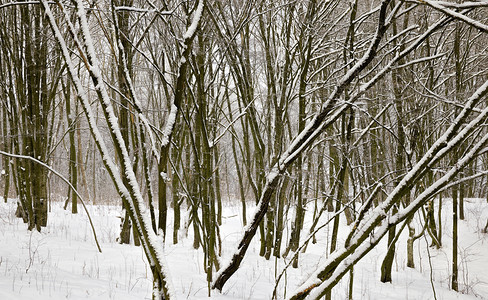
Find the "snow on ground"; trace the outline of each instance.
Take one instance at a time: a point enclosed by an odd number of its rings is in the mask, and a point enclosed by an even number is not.
[[[15,200],[9,199],[8,204],[0,203],[0,299],[151,299],[151,273],[140,247],[119,244],[115,242],[119,229],[120,207],[101,205],[88,207],[94,222],[103,253],[97,252],[88,221],[84,212],[74,215],[62,209],[62,203],[53,203],[47,227],[41,233],[28,231],[20,219],[15,218]],[[415,242],[415,269],[406,268],[406,231],[397,246],[397,255],[394,262],[393,283],[381,283],[379,270],[386,247],[385,240],[373,250],[354,268],[354,299],[435,299],[430,278],[432,277],[436,299],[488,299],[488,234],[480,233],[488,217],[488,205],[484,199],[470,199],[465,203],[466,221],[460,221],[459,244],[460,294],[449,290],[451,263],[451,209],[449,199],[444,199],[443,246],[440,250],[427,246],[429,240],[422,238]],[[240,270],[227,282],[222,294],[212,291],[212,299],[270,299],[276,278],[284,266],[283,260],[272,259],[267,261],[259,256],[259,241],[257,237],[251,246]],[[207,285],[203,271],[203,257],[201,251],[192,249],[192,233],[190,228],[189,237],[182,237],[177,245],[171,245],[172,232],[169,232],[165,250],[173,282],[178,294],[178,299],[207,299]],[[328,245],[324,241],[329,232],[325,229],[318,236],[319,243],[309,245],[307,252],[300,257],[300,267],[296,269],[289,268],[282,280],[288,286],[280,285],[278,298],[284,298],[286,293],[291,293],[325,258],[323,254]],[[227,206],[224,210],[223,225],[221,229],[224,261],[231,254],[243,228],[239,215],[240,207]],[[348,275],[333,291],[333,299],[345,299],[348,285]],[[339,229],[342,239],[347,234],[345,224]],[[284,241],[288,238],[290,232],[284,231]],[[310,226],[310,222],[306,222],[304,227]]]

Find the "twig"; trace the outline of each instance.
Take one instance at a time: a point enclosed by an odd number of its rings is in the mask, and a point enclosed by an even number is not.
[[[432,288],[434,300],[437,300],[435,287],[433,281],[433,270],[430,253],[429,249],[429,245],[426,237],[424,234],[424,238],[426,243],[426,247],[428,255],[428,259],[430,268],[430,281]]]

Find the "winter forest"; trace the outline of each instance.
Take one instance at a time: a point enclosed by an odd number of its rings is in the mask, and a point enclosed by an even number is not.
[[[384,0],[180,0],[0,0],[0,299],[477,299],[488,299],[488,1]]]

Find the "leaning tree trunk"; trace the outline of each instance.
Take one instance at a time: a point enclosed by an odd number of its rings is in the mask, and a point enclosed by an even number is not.
[[[88,121],[89,126],[98,148],[102,156],[104,165],[125,205],[129,210],[129,215],[140,236],[145,255],[151,265],[154,286],[153,293],[153,299],[169,299],[173,297],[174,293],[167,270],[161,236],[156,235],[150,228],[150,222],[145,212],[144,200],[135,175],[132,162],[129,156],[128,147],[124,140],[109,96],[100,69],[101,65],[95,52],[84,6],[81,0],[75,1],[75,11],[81,33],[75,31],[75,27],[69,26],[71,36],[81,36],[81,40],[84,46],[79,49],[86,58],[84,62],[88,74],[91,79],[103,111],[107,125],[110,130],[110,138],[117,154],[122,172],[116,167],[103,138],[96,124],[91,105],[87,97],[87,93],[78,76],[78,72],[75,68],[69,50],[58,26],[50,6],[46,0],[41,0],[42,6],[60,47],[72,81]],[[165,127],[162,147],[169,147],[169,138],[172,134],[183,91],[188,58],[191,50],[191,43],[199,26],[205,2],[199,0],[191,25],[183,37],[184,51],[179,66],[179,71],[175,86],[175,96],[171,110],[171,117]],[[130,76],[124,67],[124,78],[128,84],[133,104],[138,105],[139,103],[131,82]],[[116,18],[114,18],[115,37],[119,35]],[[64,4],[58,0],[58,5],[61,10],[65,9]],[[123,48],[119,46],[119,52],[123,54]],[[123,181],[128,181],[130,185],[125,185]],[[143,117],[139,109],[139,116]]]

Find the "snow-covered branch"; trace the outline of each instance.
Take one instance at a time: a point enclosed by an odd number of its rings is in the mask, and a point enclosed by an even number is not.
[[[5,3],[0,5],[0,9],[14,6],[23,5],[40,5],[41,3],[41,1],[14,1],[16,2],[11,2]],[[51,4],[55,4],[55,2],[53,1],[49,1],[46,3]]]
[[[174,12],[174,10],[162,11],[163,10],[151,9],[140,8],[129,6],[115,6],[114,9],[116,11],[130,12],[141,13],[157,13],[161,15],[172,15]]]
[[[81,202],[84,209],[87,215],[93,234],[95,242],[99,252],[101,253],[102,251],[99,243],[97,237],[95,228],[90,215],[86,207],[85,202],[82,196],[78,192],[76,188],[71,184],[71,182],[53,168],[47,164],[37,159],[30,156],[9,153],[0,150],[0,154],[6,156],[19,159],[25,159],[30,160],[38,164],[47,169],[57,176],[69,186],[71,190],[75,193]]]
[[[488,26],[461,13],[452,10],[448,8],[444,5],[445,2],[425,0],[421,0],[420,3],[425,3],[425,4],[454,18],[476,28],[484,33],[488,33]],[[454,7],[458,9],[463,8],[485,7],[488,6],[487,2],[483,1],[476,6],[458,7]],[[483,3],[483,6],[479,5]]]

